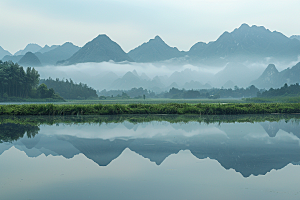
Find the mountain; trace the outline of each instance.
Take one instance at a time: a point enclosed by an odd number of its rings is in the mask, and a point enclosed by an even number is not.
[[[3,57],[8,55],[9,56],[13,55],[9,52],[10,51],[4,50],[0,45],[0,59],[1,61]]]
[[[259,76],[259,74],[257,74],[255,70],[250,70],[248,67],[241,63],[237,62],[229,62],[225,67],[225,68],[220,71],[214,76],[213,81],[214,86],[221,87],[228,81],[231,80],[231,81],[239,86],[245,87],[249,86],[249,85],[251,81]]]
[[[28,44],[25,48],[24,50],[20,50],[18,51],[14,54],[15,56],[20,55],[24,55],[28,52],[33,52],[33,53],[37,52],[42,49],[42,47],[36,44]]]
[[[46,44],[43,48],[38,51],[38,52],[43,53],[50,51],[58,47],[60,45],[53,45],[50,47],[47,45]]]
[[[231,32],[225,32],[215,41],[207,44],[203,43],[198,43],[193,46],[187,54],[190,56],[198,57],[204,59],[210,58],[219,59],[230,59],[235,58],[245,60],[256,58],[260,58],[259,59],[268,57],[279,58],[290,58],[297,59],[298,55],[300,55],[300,41],[291,39],[287,37],[281,33],[276,31],[271,32],[271,31],[262,26],[258,26],[254,25],[250,27],[250,26],[246,24],[242,24],[240,27]]]
[[[106,35],[98,35],[96,38],[86,44],[78,51],[68,59],[67,60],[58,62],[57,64],[70,65],[79,63],[92,62],[107,62],[111,60],[115,62],[129,61],[133,61],[122,49],[117,43],[113,41]]]
[[[18,62],[19,62],[19,60],[25,55],[20,55],[16,56],[12,55],[8,55],[4,56],[2,60],[3,62],[7,61],[11,61],[15,63]]]
[[[236,85],[233,81],[229,80],[222,86],[222,87],[226,89],[230,89],[229,88],[233,89]]]
[[[123,77],[116,80],[111,84],[111,88],[114,89],[130,89],[136,87],[143,87],[141,86],[145,84],[141,83],[143,82],[139,77],[132,72],[127,72]]]
[[[299,77],[300,72],[300,62],[291,68],[288,68],[280,72],[279,73],[275,66],[276,65],[272,64],[268,65],[268,66],[263,73],[259,78],[251,82],[251,84],[252,84],[259,88],[263,88],[268,89],[272,87],[273,88],[277,88],[282,87],[285,83],[290,84],[300,83],[300,75]]]
[[[40,61],[36,55],[31,52],[27,52],[20,60],[18,63],[20,65],[27,67],[35,67],[42,66],[41,62]]]
[[[43,65],[55,65],[58,61],[67,59],[69,58],[81,48],[69,42],[67,42],[62,45],[58,46],[55,48],[44,53],[39,52],[35,53],[36,55],[40,60]]]
[[[154,39],[150,39],[147,43],[144,43],[138,47],[130,51],[128,54],[131,58],[137,62],[153,62],[167,60],[176,57],[181,57],[185,55],[184,53],[179,51],[176,47],[171,47],[166,44],[158,35]]]
[[[176,82],[181,88],[186,83],[192,81],[192,80],[195,81],[207,82],[208,81],[212,78],[212,74],[207,72],[198,71],[187,68],[188,69],[186,69],[182,71],[176,71],[170,75],[171,76],[164,81],[166,81],[165,85],[169,85],[174,82]]]
[[[137,74],[135,70],[131,72],[130,71],[126,73],[123,77],[117,79],[110,85],[109,89],[128,90],[132,89],[133,88],[139,88],[141,87],[145,89],[151,90],[157,93],[157,92],[161,92],[162,90],[165,86],[158,77],[155,77],[151,80],[147,75],[143,74],[140,76]]]
[[[273,86],[273,85],[277,85],[277,81],[279,80],[274,79],[278,77],[279,72],[275,66],[274,64],[269,64],[260,77],[254,81],[251,82],[251,84],[252,84],[259,88],[269,88]]]
[[[207,47],[209,45],[203,42],[199,42],[197,43],[191,47],[189,51],[188,50],[188,55],[195,56],[200,55],[198,54],[202,54],[202,53]]]
[[[294,35],[289,38],[291,39],[295,39],[300,40],[300,35]]]

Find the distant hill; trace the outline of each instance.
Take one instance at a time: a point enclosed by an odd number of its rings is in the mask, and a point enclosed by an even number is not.
[[[176,47],[171,47],[166,44],[158,35],[154,39],[150,39],[149,41],[130,51],[128,54],[131,58],[137,62],[153,62],[167,60],[172,58],[184,56],[185,55],[184,53],[179,51]]]
[[[221,87],[225,85],[227,81],[231,80],[235,84],[240,86],[245,87],[249,86],[250,82],[256,78],[261,74],[256,72],[258,71],[249,69],[248,67],[241,63],[237,62],[229,62],[225,67],[225,68],[220,71],[214,76],[213,81],[214,86]]]
[[[251,83],[252,84],[259,88],[264,88],[268,89],[272,87],[273,88],[277,88],[282,87],[285,83],[290,84],[300,83],[300,75],[299,77],[300,72],[300,61],[299,63],[292,67],[293,68],[288,68],[280,72],[279,73],[274,64],[270,64],[259,78]]]
[[[40,60],[43,65],[54,65],[59,61],[64,60],[69,58],[81,48],[69,42],[67,42],[62,45],[56,47],[51,50],[47,51],[44,53],[39,52],[35,53],[36,55]]]
[[[143,75],[139,76],[136,72],[135,70],[132,72],[127,72],[123,77],[119,78],[112,82],[111,86],[108,88],[113,89],[119,89],[128,90],[134,88],[138,88],[143,87],[144,89],[148,89],[158,91],[165,87],[164,84],[161,83],[160,79],[154,78],[152,80],[148,79],[145,79],[145,75]]]
[[[60,45],[52,45],[51,47],[47,45],[46,44],[43,48],[38,51],[38,52],[43,53],[50,51],[58,47]]]
[[[31,52],[27,52],[19,61],[18,64],[22,66],[29,67],[35,67],[42,66],[41,62],[40,61],[36,55]]]
[[[37,44],[28,44],[25,48],[24,50],[20,50],[18,51],[14,54],[15,56],[20,55],[24,55],[28,52],[32,52],[33,53],[37,52],[43,48]]]
[[[0,45],[0,59],[1,61],[3,57],[8,55],[9,56],[13,55],[9,52],[10,51],[4,50]]]
[[[3,62],[7,61],[11,61],[15,63],[18,62],[19,62],[19,60],[25,55],[20,55],[16,56],[12,55],[8,55],[4,56],[2,60]]]
[[[68,59],[63,61],[58,62],[57,64],[68,65],[80,63],[91,62],[102,62],[106,61],[106,62],[111,60],[115,62],[129,61],[133,61],[122,49],[117,43],[113,41],[106,35],[98,35],[96,38],[86,44],[78,51],[72,56]]]

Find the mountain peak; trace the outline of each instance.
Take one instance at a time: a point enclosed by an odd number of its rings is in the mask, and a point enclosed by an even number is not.
[[[278,73],[278,71],[275,65],[273,64],[269,64],[265,70],[265,72],[271,72]]]
[[[156,35],[154,39],[156,40],[163,41],[160,36],[157,35],[157,37]]]
[[[17,63],[23,66],[28,67],[26,66],[31,67],[42,66],[41,62],[40,61],[37,56],[33,53],[32,52],[28,52],[20,59],[21,60]]]
[[[100,34],[95,38],[94,39],[94,40],[101,39],[107,39],[112,40],[105,34]]]
[[[173,58],[182,56],[182,52],[181,52],[175,47],[171,47],[168,45],[157,35],[154,39],[151,39],[147,42],[146,42],[134,49],[127,54],[137,62],[154,62],[166,60]]]
[[[237,29],[241,29],[250,28],[250,26],[248,24],[244,23]]]
[[[33,53],[37,52],[43,48],[37,44],[33,43],[31,43],[27,45],[24,49],[25,50],[20,50],[13,55],[24,55],[28,52],[33,52]]]
[[[111,60],[115,62],[132,61],[133,61],[123,50],[117,43],[111,40],[108,36],[104,34],[100,34],[95,38],[91,41],[85,44],[84,46],[68,59],[65,61],[60,61],[58,64],[68,65],[80,63],[91,62],[107,62]]]

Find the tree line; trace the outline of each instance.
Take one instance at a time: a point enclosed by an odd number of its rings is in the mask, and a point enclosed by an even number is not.
[[[145,89],[144,89],[141,87],[137,88],[133,88],[129,90],[110,90],[108,91],[105,89],[99,92],[98,93],[98,94],[100,97],[102,99],[106,97],[121,97],[127,98],[125,97],[132,98],[143,98],[144,96],[144,95],[148,98],[155,98],[155,93],[152,91]]]
[[[292,83],[289,87],[286,82],[283,87],[276,89],[271,88],[268,90],[261,92],[258,93],[257,97],[264,98],[278,97],[291,96],[300,96],[300,87],[299,83],[293,84]]]
[[[53,79],[49,77],[48,79],[41,79],[39,83],[44,84],[49,88],[53,88],[55,92],[65,99],[87,99],[98,98],[98,96],[95,89],[89,87],[85,84],[81,83],[77,84],[78,83],[74,83],[72,79],[61,80],[57,78],[54,81]]]
[[[230,89],[218,88],[207,89],[193,90],[187,90],[183,89],[171,88],[168,92],[158,95],[158,97],[170,98],[177,99],[194,99],[207,98],[211,99],[226,98],[239,98],[252,97],[256,97],[258,92],[261,91],[253,85],[249,86],[251,87],[245,88],[238,88],[237,85],[234,89],[228,88]]]
[[[40,76],[37,71],[33,68],[29,67],[24,70],[24,68],[16,63],[10,62],[4,62],[0,61],[0,83],[1,85],[0,90],[0,94],[2,98],[13,97],[18,97],[25,98],[34,96],[34,89],[36,89],[39,82],[39,78]]]
[[[36,99],[43,98],[62,99],[57,95],[56,95],[53,89],[48,89],[46,85],[39,85],[40,76],[38,72],[33,68],[29,67],[25,69],[21,66],[16,63],[10,62],[12,61],[2,62],[0,59],[0,100],[8,101],[22,99],[32,98]]]

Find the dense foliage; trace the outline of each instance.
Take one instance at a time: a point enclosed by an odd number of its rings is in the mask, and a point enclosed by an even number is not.
[[[28,67],[25,72],[23,67],[18,65],[17,63],[9,62],[4,62],[0,61],[0,85],[1,83],[0,92],[0,97],[3,98],[14,97],[18,97],[25,98],[34,96],[34,90],[37,86],[39,82],[39,76],[40,76],[37,71],[33,68]]]
[[[98,96],[93,88],[89,87],[85,84],[81,83],[77,84],[72,81],[71,78],[69,81],[68,79],[64,80],[59,80],[58,78],[55,80],[54,80],[50,78],[46,79],[42,79],[41,78],[40,83],[43,83],[49,87],[47,88],[53,88],[57,94],[58,93],[61,96],[66,99],[85,99],[98,98]]]
[[[139,88],[133,88],[130,90],[108,90],[110,91],[105,90],[105,89],[98,93],[99,96],[103,98],[104,97],[121,97],[127,95],[131,98],[143,98],[143,95],[148,98],[152,98],[155,97],[155,93],[150,91],[151,90],[144,89],[141,87]]]
[[[270,104],[259,104],[255,103],[239,104],[198,104],[194,105],[190,104],[184,104],[171,103],[167,104],[136,104],[122,105],[118,104],[112,105],[104,105],[100,104],[88,105],[64,105],[42,104],[34,105],[36,104],[22,105],[0,105],[0,115],[104,115],[127,114],[189,114],[212,115],[222,115],[245,114],[256,114],[279,113],[300,113],[300,103],[288,104],[280,104],[276,103]]]
[[[0,101],[23,101],[28,98],[35,99],[44,99],[48,98],[50,100],[52,99],[62,101],[63,99],[57,95],[55,93],[53,89],[48,89],[46,85],[42,84],[38,86],[39,82],[39,78],[40,76],[38,72],[33,68],[29,67],[24,70],[24,68],[16,63],[10,62],[11,61],[5,62],[0,61]]]
[[[289,87],[286,83],[283,87],[276,89],[270,88],[270,89],[265,91],[261,93],[258,93],[257,97],[264,97],[268,98],[272,97],[276,97],[291,96],[289,97],[296,96],[300,96],[300,87],[299,83],[295,83],[297,84],[291,84]]]
[[[192,90],[188,90],[182,89],[182,90],[175,88],[170,89],[167,93],[163,94],[163,97],[167,98],[180,99],[187,99],[208,98],[214,99],[221,98],[237,98],[252,97],[256,97],[257,93],[258,91],[259,93],[259,89],[252,85],[252,86],[249,87],[245,89],[236,87],[233,89],[229,88],[229,89],[220,88],[222,89],[215,88],[211,89]]]

